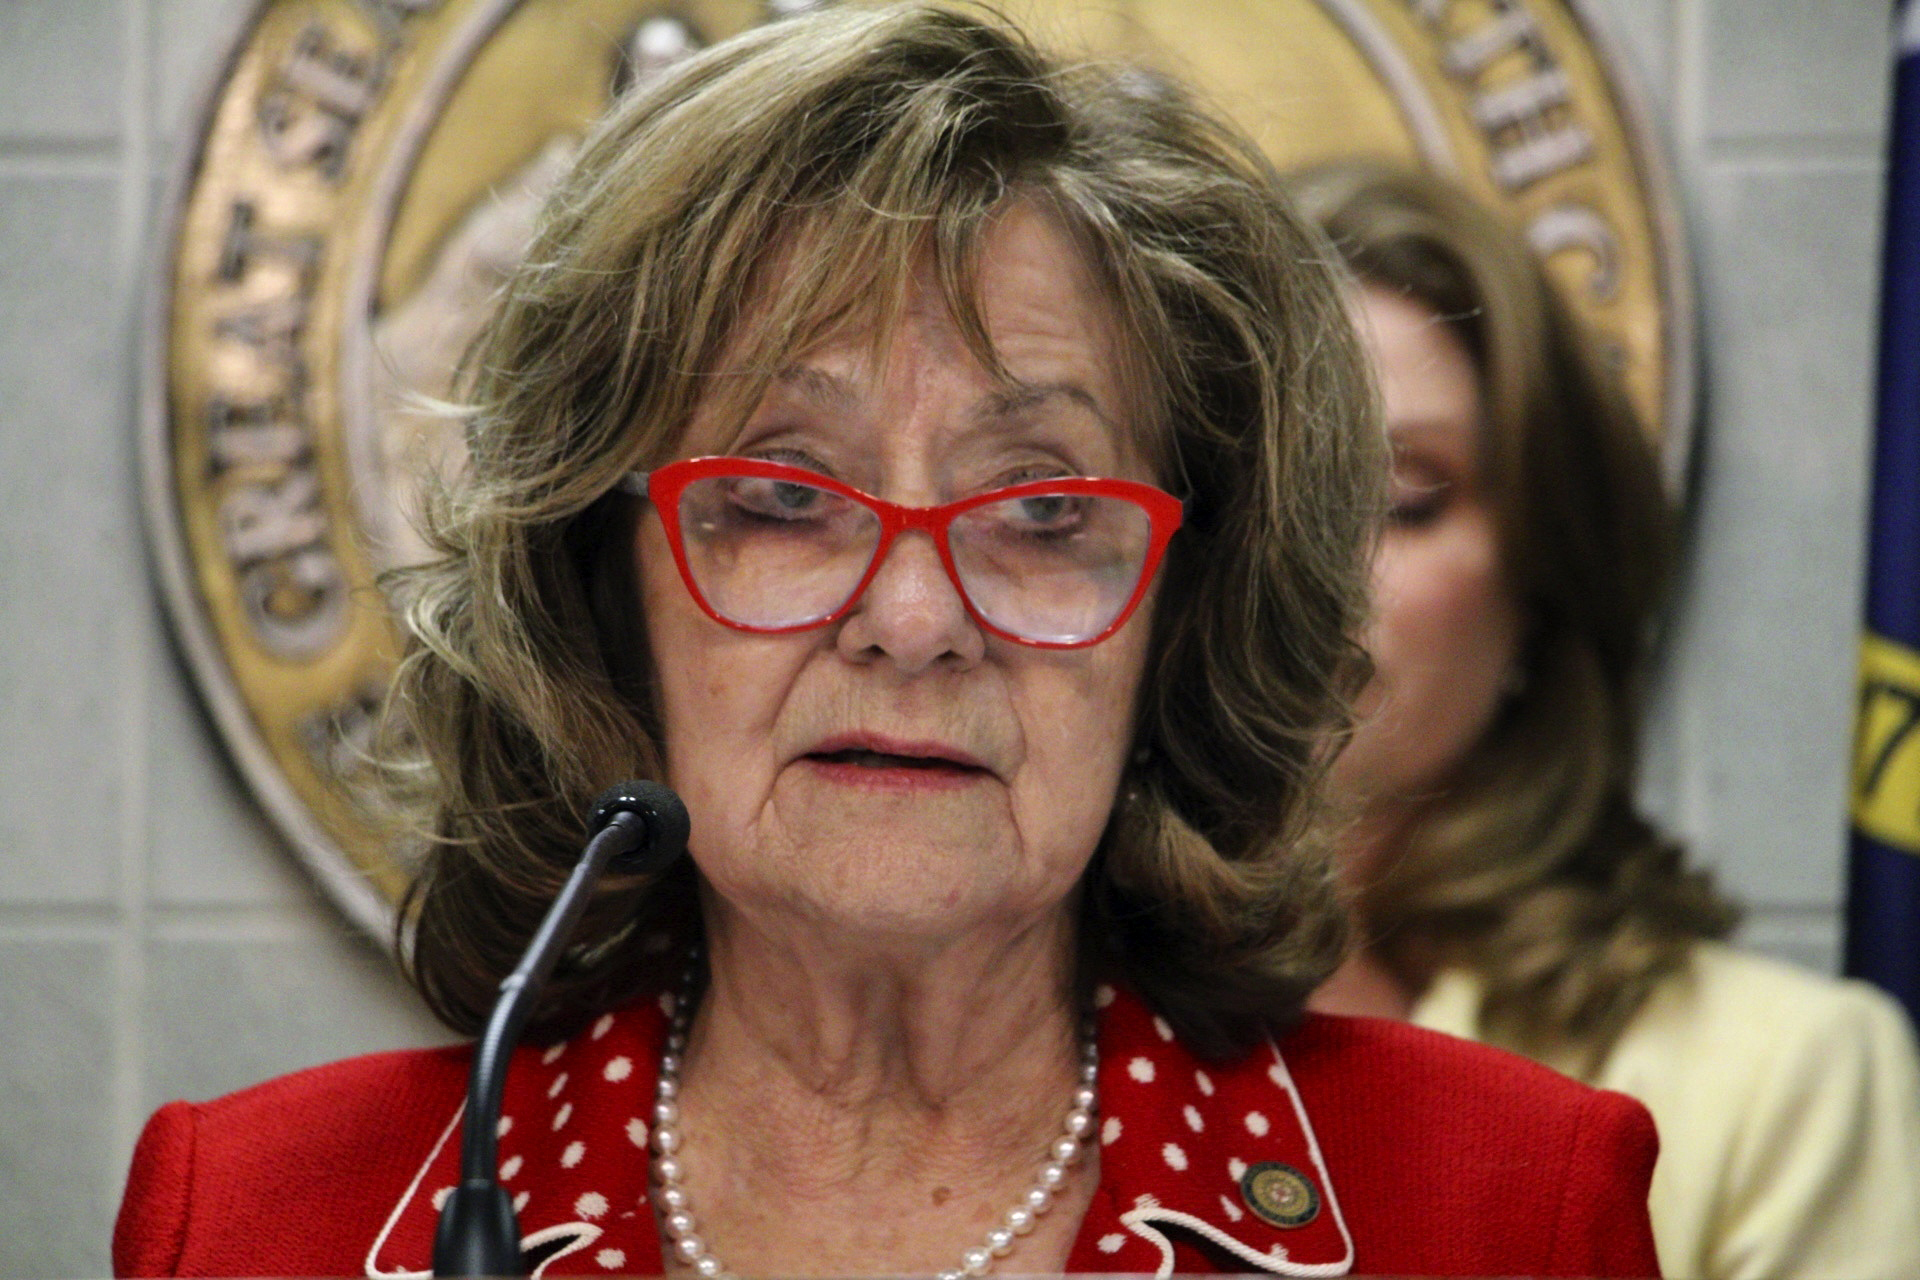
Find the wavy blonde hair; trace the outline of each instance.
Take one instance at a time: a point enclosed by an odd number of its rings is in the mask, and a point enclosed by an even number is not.
[[[622,475],[668,461],[697,403],[745,415],[778,369],[832,334],[888,334],[915,272],[931,264],[947,305],[984,367],[998,369],[973,286],[983,228],[1013,200],[1038,201],[1071,233],[1111,299],[1138,394],[1136,421],[1189,512],[1162,573],[1132,760],[1082,895],[1084,967],[1129,980],[1202,1052],[1225,1053],[1295,1013],[1341,955],[1345,929],[1326,851],[1307,838],[1329,734],[1341,731],[1364,658],[1350,641],[1364,609],[1366,546],[1379,509],[1384,460],[1363,366],[1322,241],[1293,214],[1255,148],[1169,91],[1124,70],[1058,66],[995,17],[916,6],[813,14],[761,28],[700,54],[614,106],[547,207],[531,250],[468,361],[470,470],[427,520],[436,559],[398,582],[413,639],[391,702],[397,734],[415,746],[401,780],[433,837],[403,913],[413,979],[443,1021],[471,1032],[579,849],[581,815],[598,788],[630,775],[659,776],[662,738],[630,552],[641,504],[613,490]],[[559,1030],[658,981],[657,929],[698,929],[691,865],[652,880],[608,880],[545,996],[538,1020]]]
[[[1483,978],[1482,1033],[1522,1052],[1564,1060],[1568,1049],[1591,1073],[1660,978],[1680,967],[1695,940],[1726,935],[1738,917],[1705,872],[1687,867],[1682,849],[1638,813],[1633,797],[1645,665],[1676,550],[1676,522],[1651,445],[1593,338],[1583,332],[1520,237],[1455,186],[1436,176],[1369,163],[1348,163],[1297,176],[1290,187],[1361,282],[1406,296],[1433,313],[1460,338],[1475,364],[1484,405],[1480,460],[1507,581],[1530,625],[1522,658],[1525,679],[1444,788],[1434,796],[1359,900],[1367,935],[1410,985],[1423,986],[1437,963],[1465,963]]]

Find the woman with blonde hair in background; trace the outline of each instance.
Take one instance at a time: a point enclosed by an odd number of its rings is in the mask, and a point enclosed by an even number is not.
[[[1664,1275],[1686,1277],[1920,1275],[1920,1088],[1911,1033],[1896,1004],[1867,985],[1819,977],[1725,945],[1737,912],[1637,810],[1632,793],[1648,644],[1674,558],[1675,524],[1652,450],[1614,380],[1520,238],[1455,188],[1430,175],[1354,164],[1302,174],[1293,188],[1358,280],[1357,312],[1379,376],[1393,455],[1392,510],[1374,562],[1375,613],[1366,642],[1376,665],[1355,736],[1334,767],[1334,787],[1352,816],[1339,853],[1360,920],[1361,948],[1314,997],[1314,1008],[1390,1016],[1503,1045],[1649,1105],[1662,1139],[1650,1206]]]

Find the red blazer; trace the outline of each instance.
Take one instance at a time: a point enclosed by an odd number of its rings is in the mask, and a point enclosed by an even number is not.
[[[1311,1015],[1293,1032],[1227,1065],[1198,1061],[1139,1000],[1101,988],[1101,1181],[1068,1260],[1070,1272],[1266,1271],[1303,1276],[1363,1275],[1656,1276],[1646,1197],[1658,1142],[1648,1113],[1628,1097],[1592,1090],[1510,1054],[1395,1023]],[[119,1276],[395,1276],[429,1270],[437,1193],[454,1182],[468,1051],[452,1049],[374,1055],[308,1070],[200,1106],[175,1101],[154,1114],[139,1142],[113,1240]],[[501,1177],[518,1202],[525,1252],[535,1275],[659,1274],[662,1249],[647,1197],[646,1128],[666,1019],[652,1002],[609,1013],[572,1041],[516,1053],[502,1110]]]

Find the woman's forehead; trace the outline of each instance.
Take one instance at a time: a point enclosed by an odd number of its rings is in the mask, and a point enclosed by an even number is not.
[[[1157,475],[1134,432],[1112,418],[1098,397],[1074,381],[1030,381],[1008,376],[995,378],[975,368],[974,377],[929,390],[918,386],[910,375],[889,380],[864,367],[844,373],[805,361],[777,372],[758,403],[738,419],[700,414],[681,452],[691,455],[791,448],[847,470],[850,479],[883,456],[921,456],[938,467],[955,466],[964,471],[1017,455],[1044,455],[1084,473],[1152,480]]]
[[[1374,358],[1389,425],[1404,422],[1449,421],[1477,422],[1480,411],[1479,375],[1468,348],[1448,321],[1420,300],[1369,285],[1361,295],[1362,332]]]
[[[808,314],[794,310],[794,280],[811,272],[797,261],[806,254],[790,240],[768,264],[746,313],[703,390],[695,429],[704,448],[728,448],[757,414],[788,405],[851,413],[871,409],[935,366],[968,382],[966,416],[981,428],[1025,420],[1081,421],[1111,434],[1121,452],[1151,456],[1156,397],[1141,394],[1143,362],[1122,335],[1131,331],[1110,291],[1098,281],[1078,243],[1049,211],[1024,200],[983,226],[975,254],[959,270],[939,261],[923,242],[891,269],[850,263],[847,297],[826,292]]]
[[[680,452],[690,455],[790,448],[858,471],[862,454],[908,456],[924,446],[929,461],[963,468],[1036,450],[1084,473],[1153,480],[1159,475],[1124,406],[1108,408],[1116,393],[1112,386],[1088,386],[1073,376],[1026,379],[1009,370],[996,375],[976,365],[962,348],[962,358],[972,366],[960,377],[950,371],[922,377],[911,359],[894,361],[891,374],[866,362],[811,358],[775,371],[759,400],[740,413],[699,412]]]

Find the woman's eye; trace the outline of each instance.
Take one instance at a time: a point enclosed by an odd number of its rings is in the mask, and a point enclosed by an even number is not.
[[[729,495],[734,506],[751,515],[775,519],[792,519],[805,516],[817,510],[826,496],[823,490],[801,483],[755,477],[736,480]]]
[[[1396,483],[1392,488],[1388,517],[1390,524],[1397,528],[1418,528],[1432,523],[1445,511],[1449,498],[1448,486],[1443,483],[1412,485]]]
[[[737,477],[729,485],[729,497],[734,505],[752,516],[775,519],[796,519],[818,512],[829,495],[825,490],[800,481],[789,481],[766,477]],[[752,452],[746,455],[753,460],[777,463],[803,471],[827,474],[828,470],[819,460],[802,450],[791,448],[777,448]]]
[[[774,482],[771,487],[774,500],[784,511],[803,511],[819,498],[820,491],[810,486],[787,482]]]
[[[1042,495],[1020,499],[1020,514],[1026,520],[1036,525],[1047,525],[1056,524],[1069,515],[1074,500],[1065,495]]]

